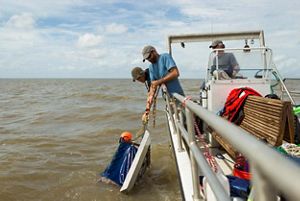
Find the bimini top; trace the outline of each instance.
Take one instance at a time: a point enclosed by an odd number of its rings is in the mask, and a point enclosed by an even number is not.
[[[198,42],[212,41],[217,39],[220,40],[230,40],[257,39],[260,41],[260,47],[264,47],[265,45],[264,34],[263,30],[257,30],[259,31],[254,31],[234,32],[229,32],[209,33],[188,34],[174,35],[172,35],[168,36],[168,45],[170,52],[171,50],[171,44],[173,43]]]

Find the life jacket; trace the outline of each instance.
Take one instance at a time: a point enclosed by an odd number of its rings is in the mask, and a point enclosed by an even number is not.
[[[232,90],[229,94],[227,98],[223,109],[221,113],[221,116],[226,117],[229,121],[234,122],[237,120],[238,115],[242,108],[246,99],[249,95],[260,96],[261,96],[258,92],[251,88],[247,87],[240,87],[242,88],[237,88]]]

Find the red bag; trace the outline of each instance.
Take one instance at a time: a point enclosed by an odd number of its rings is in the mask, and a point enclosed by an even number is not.
[[[224,111],[221,116],[226,117],[229,121],[234,122],[240,111],[246,99],[249,95],[260,96],[262,96],[260,94],[253,89],[248,87],[244,87],[240,88],[237,88],[232,90],[229,94],[226,100],[225,105],[223,111]]]

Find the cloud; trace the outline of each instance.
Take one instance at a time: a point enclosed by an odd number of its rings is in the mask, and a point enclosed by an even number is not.
[[[89,33],[85,33],[85,34],[79,37],[78,42],[78,46],[81,47],[92,47],[97,46],[103,41],[103,37],[100,35],[96,35]]]
[[[289,75],[293,77],[299,77],[300,75],[298,64],[298,62],[296,58],[291,57],[288,55],[279,55],[274,58],[274,61],[276,65],[280,72],[281,73],[285,76]]]
[[[0,76],[4,77],[9,74],[14,75],[14,69],[23,68],[27,76],[34,75],[38,76],[37,72],[47,76],[60,77],[66,74],[70,77],[83,76],[115,77],[128,75],[133,65],[149,66],[141,61],[141,50],[144,45],[151,44],[155,46],[160,53],[167,52],[166,40],[168,35],[254,30],[264,29],[265,33],[266,44],[273,49],[274,55],[284,55],[284,59],[279,58],[277,66],[288,74],[295,64],[300,63],[298,55],[300,26],[297,20],[300,16],[297,9],[300,5],[300,0],[291,0],[287,2],[264,0],[254,0],[245,8],[245,0],[234,0],[229,4],[220,0],[210,1],[188,0],[168,0],[164,1],[156,0],[144,2],[113,0],[104,1],[64,0],[57,1],[45,0],[41,3],[37,0],[0,0],[0,59]],[[181,55],[174,52],[175,59],[180,69],[181,78],[191,77],[204,77],[203,66],[207,65],[208,50],[207,45],[201,49],[192,49],[193,54]],[[85,74],[84,69],[88,69],[90,74]],[[187,45],[186,50],[192,46]]]
[[[32,29],[35,25],[35,21],[32,15],[33,14],[27,13],[23,13],[19,15],[14,15],[7,21],[6,26],[6,27],[11,28],[28,29]]]
[[[210,8],[205,8],[190,6],[188,6],[181,9],[181,13],[187,16],[194,17],[206,17],[204,18],[210,17],[214,17],[223,15],[223,11],[218,10]]]
[[[121,34],[127,32],[128,28],[125,25],[121,24],[113,23],[106,26],[106,31],[107,33],[116,34]]]
[[[25,12],[34,13],[35,16],[40,17],[59,16],[63,17],[64,16],[74,15],[70,12],[72,8],[80,7],[90,4],[88,3],[87,3],[83,0],[61,0],[57,1],[47,0],[43,0],[41,4],[41,0],[28,0],[24,1],[14,0],[1,0],[0,13],[4,14],[3,15],[3,16],[8,15],[13,15],[19,13]]]
[[[11,54],[14,54],[19,51],[24,52],[24,54],[30,52],[30,48],[31,48],[35,45],[42,42],[43,40],[41,35],[37,29],[36,28],[36,21],[32,14],[30,13],[24,13],[20,14],[17,14],[10,17],[7,21],[3,23],[5,25],[1,27],[0,28],[0,48],[2,48],[6,50],[6,52],[11,52]],[[6,57],[1,58],[6,60]]]

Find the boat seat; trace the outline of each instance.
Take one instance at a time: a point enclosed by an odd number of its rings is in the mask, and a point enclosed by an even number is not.
[[[243,108],[244,116],[242,121],[239,126],[246,131],[261,140],[273,146],[280,146],[284,140],[291,143],[294,143],[294,131],[295,133],[294,118],[292,112],[292,107],[290,102],[266,98],[255,96],[249,96],[245,102]],[[213,136],[219,143],[229,154],[231,157],[236,158],[238,153],[227,141],[214,131],[212,133]]]

